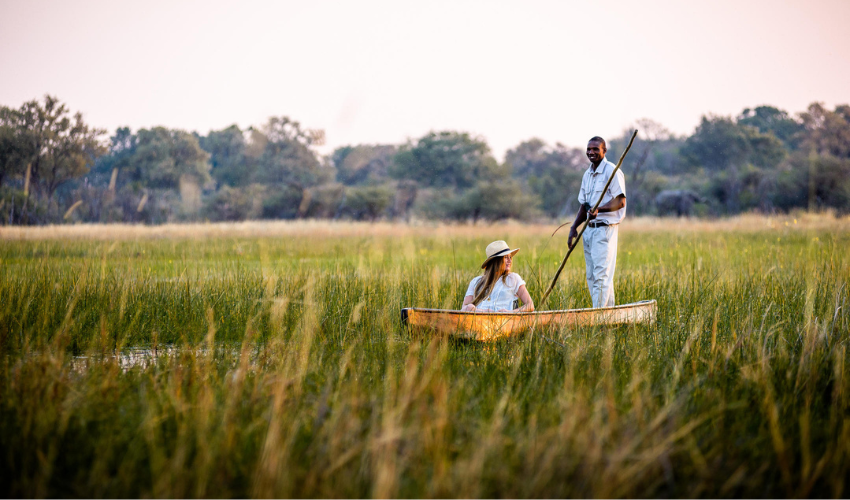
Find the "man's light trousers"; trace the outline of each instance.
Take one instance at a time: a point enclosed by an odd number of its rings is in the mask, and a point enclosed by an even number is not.
[[[615,270],[618,239],[618,225],[596,227],[587,227],[583,235],[583,243],[586,265],[586,274],[587,282],[594,308],[603,307],[610,307],[615,305],[615,295],[613,283]]]

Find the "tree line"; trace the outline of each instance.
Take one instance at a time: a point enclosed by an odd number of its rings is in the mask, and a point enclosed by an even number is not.
[[[583,144],[573,147],[532,138],[507,151],[504,162],[496,160],[485,140],[461,131],[435,131],[402,144],[355,145],[340,147],[325,157],[316,152],[323,133],[306,129],[288,117],[271,117],[264,125],[242,129],[235,125],[206,134],[159,127],[134,131],[120,127],[112,134],[89,125],[55,97],[49,95],[16,108],[0,106],[0,224],[40,224],[70,222],[114,222],[161,223],[174,221],[320,218],[368,220],[421,218],[478,222],[510,218],[524,220],[568,217],[578,209],[576,198],[583,173],[588,165]],[[639,138],[624,165],[631,214],[719,216],[751,211],[774,213],[799,209],[850,212],[850,105],[840,105],[831,110],[815,102],[796,116],[770,105],[744,109],[737,117],[705,115],[690,136],[677,136],[650,119],[638,120]],[[608,158],[616,162],[631,132],[625,129],[620,136],[608,138]]]

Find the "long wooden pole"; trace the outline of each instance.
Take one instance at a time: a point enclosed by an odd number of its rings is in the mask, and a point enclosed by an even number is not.
[[[569,257],[581,238],[590,220],[586,219],[577,235],[573,245],[569,248],[551,282],[547,290],[541,300],[539,306],[541,310],[553,289]],[[638,131],[636,129],[632,135],[628,144],[621,156],[616,166],[606,184],[599,199],[590,211],[593,212],[599,207],[605,194],[618,170],[619,170],[626,155],[629,151],[636,137]]]

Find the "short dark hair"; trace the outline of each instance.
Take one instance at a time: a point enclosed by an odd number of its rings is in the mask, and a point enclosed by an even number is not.
[[[604,150],[607,151],[607,144],[605,140],[601,137],[597,136],[593,136],[588,142],[597,142],[601,143]]]

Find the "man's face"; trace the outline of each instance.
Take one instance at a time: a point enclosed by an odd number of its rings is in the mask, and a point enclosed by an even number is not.
[[[598,141],[589,141],[587,147],[586,156],[592,163],[597,164],[605,157],[606,150],[602,143]]]

